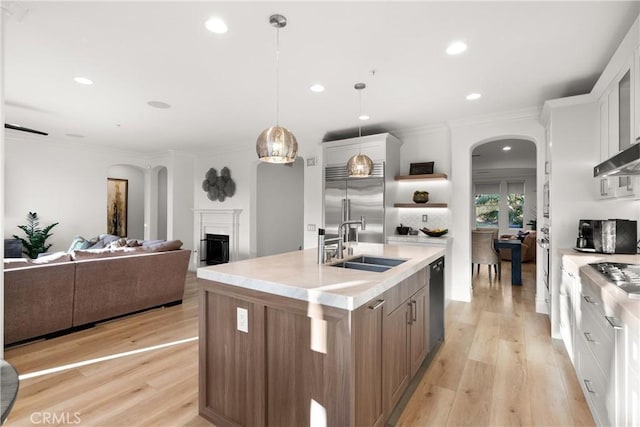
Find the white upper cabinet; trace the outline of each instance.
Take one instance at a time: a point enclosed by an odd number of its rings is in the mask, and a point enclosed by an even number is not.
[[[598,81],[592,92],[598,97],[599,119],[600,161],[604,161],[631,146],[640,135],[640,25],[637,19]],[[597,199],[626,198],[640,199],[640,176],[624,176],[622,177],[595,177],[595,194]]]

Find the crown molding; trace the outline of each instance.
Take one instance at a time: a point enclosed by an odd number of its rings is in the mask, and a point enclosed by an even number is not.
[[[537,120],[539,118],[541,111],[541,107],[529,107],[515,110],[466,118],[449,120],[447,123],[450,129],[472,126],[497,122],[498,121],[506,121],[528,119],[532,118]]]
[[[589,94],[578,95],[569,97],[561,98],[554,99],[545,101],[542,110],[540,114],[540,120],[543,124],[548,122],[550,113],[553,109],[570,107],[595,102],[596,98],[593,94],[589,93]]]

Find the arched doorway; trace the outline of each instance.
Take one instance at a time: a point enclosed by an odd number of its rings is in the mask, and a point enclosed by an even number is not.
[[[472,202],[474,206],[474,228],[491,227],[498,228],[501,235],[513,235],[526,230],[535,230],[537,221],[537,182],[536,147],[534,143],[528,140],[520,139],[500,139],[475,146],[472,152]]]
[[[451,195],[452,223],[453,231],[451,273],[451,299],[459,301],[471,301],[473,296],[471,285],[471,230],[474,226],[474,209],[471,196],[473,192],[472,167],[472,155],[475,147],[491,141],[510,139],[519,139],[531,141],[536,145],[536,166],[537,170],[536,187],[542,189],[544,179],[544,146],[545,136],[544,129],[539,120],[539,110],[515,115],[506,115],[502,118],[491,121],[479,120],[475,123],[464,122],[451,127],[451,151],[456,154],[452,159],[451,174],[455,190]],[[536,272],[537,278],[536,307],[539,301],[544,305],[544,293],[541,288],[545,285],[540,283],[541,271],[541,263],[537,263]],[[542,218],[541,190],[537,194],[537,217]],[[538,259],[541,252],[538,247]]]

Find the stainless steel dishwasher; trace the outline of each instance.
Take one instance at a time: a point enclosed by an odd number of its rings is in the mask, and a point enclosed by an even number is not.
[[[445,259],[442,257],[430,264],[429,289],[429,352],[431,353],[439,342],[444,341],[444,277]]]

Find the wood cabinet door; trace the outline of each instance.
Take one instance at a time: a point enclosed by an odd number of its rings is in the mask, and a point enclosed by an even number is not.
[[[409,300],[405,300],[407,301],[399,306],[385,317],[383,323],[383,357],[382,361],[383,367],[383,393],[385,414],[390,414],[405,390],[409,383],[411,371],[410,367],[409,350],[410,337],[409,332]]]
[[[352,325],[355,359],[355,393],[357,397],[355,401],[355,426],[381,426],[384,421],[384,409],[382,389],[382,369],[383,311],[382,306],[386,301],[377,298],[355,310],[352,319]]]
[[[428,334],[429,330],[428,299],[428,295],[426,291],[426,287],[424,287],[414,294],[410,300],[410,308],[409,312],[410,316],[410,349],[411,371],[411,378],[415,375],[427,355],[429,339]]]

